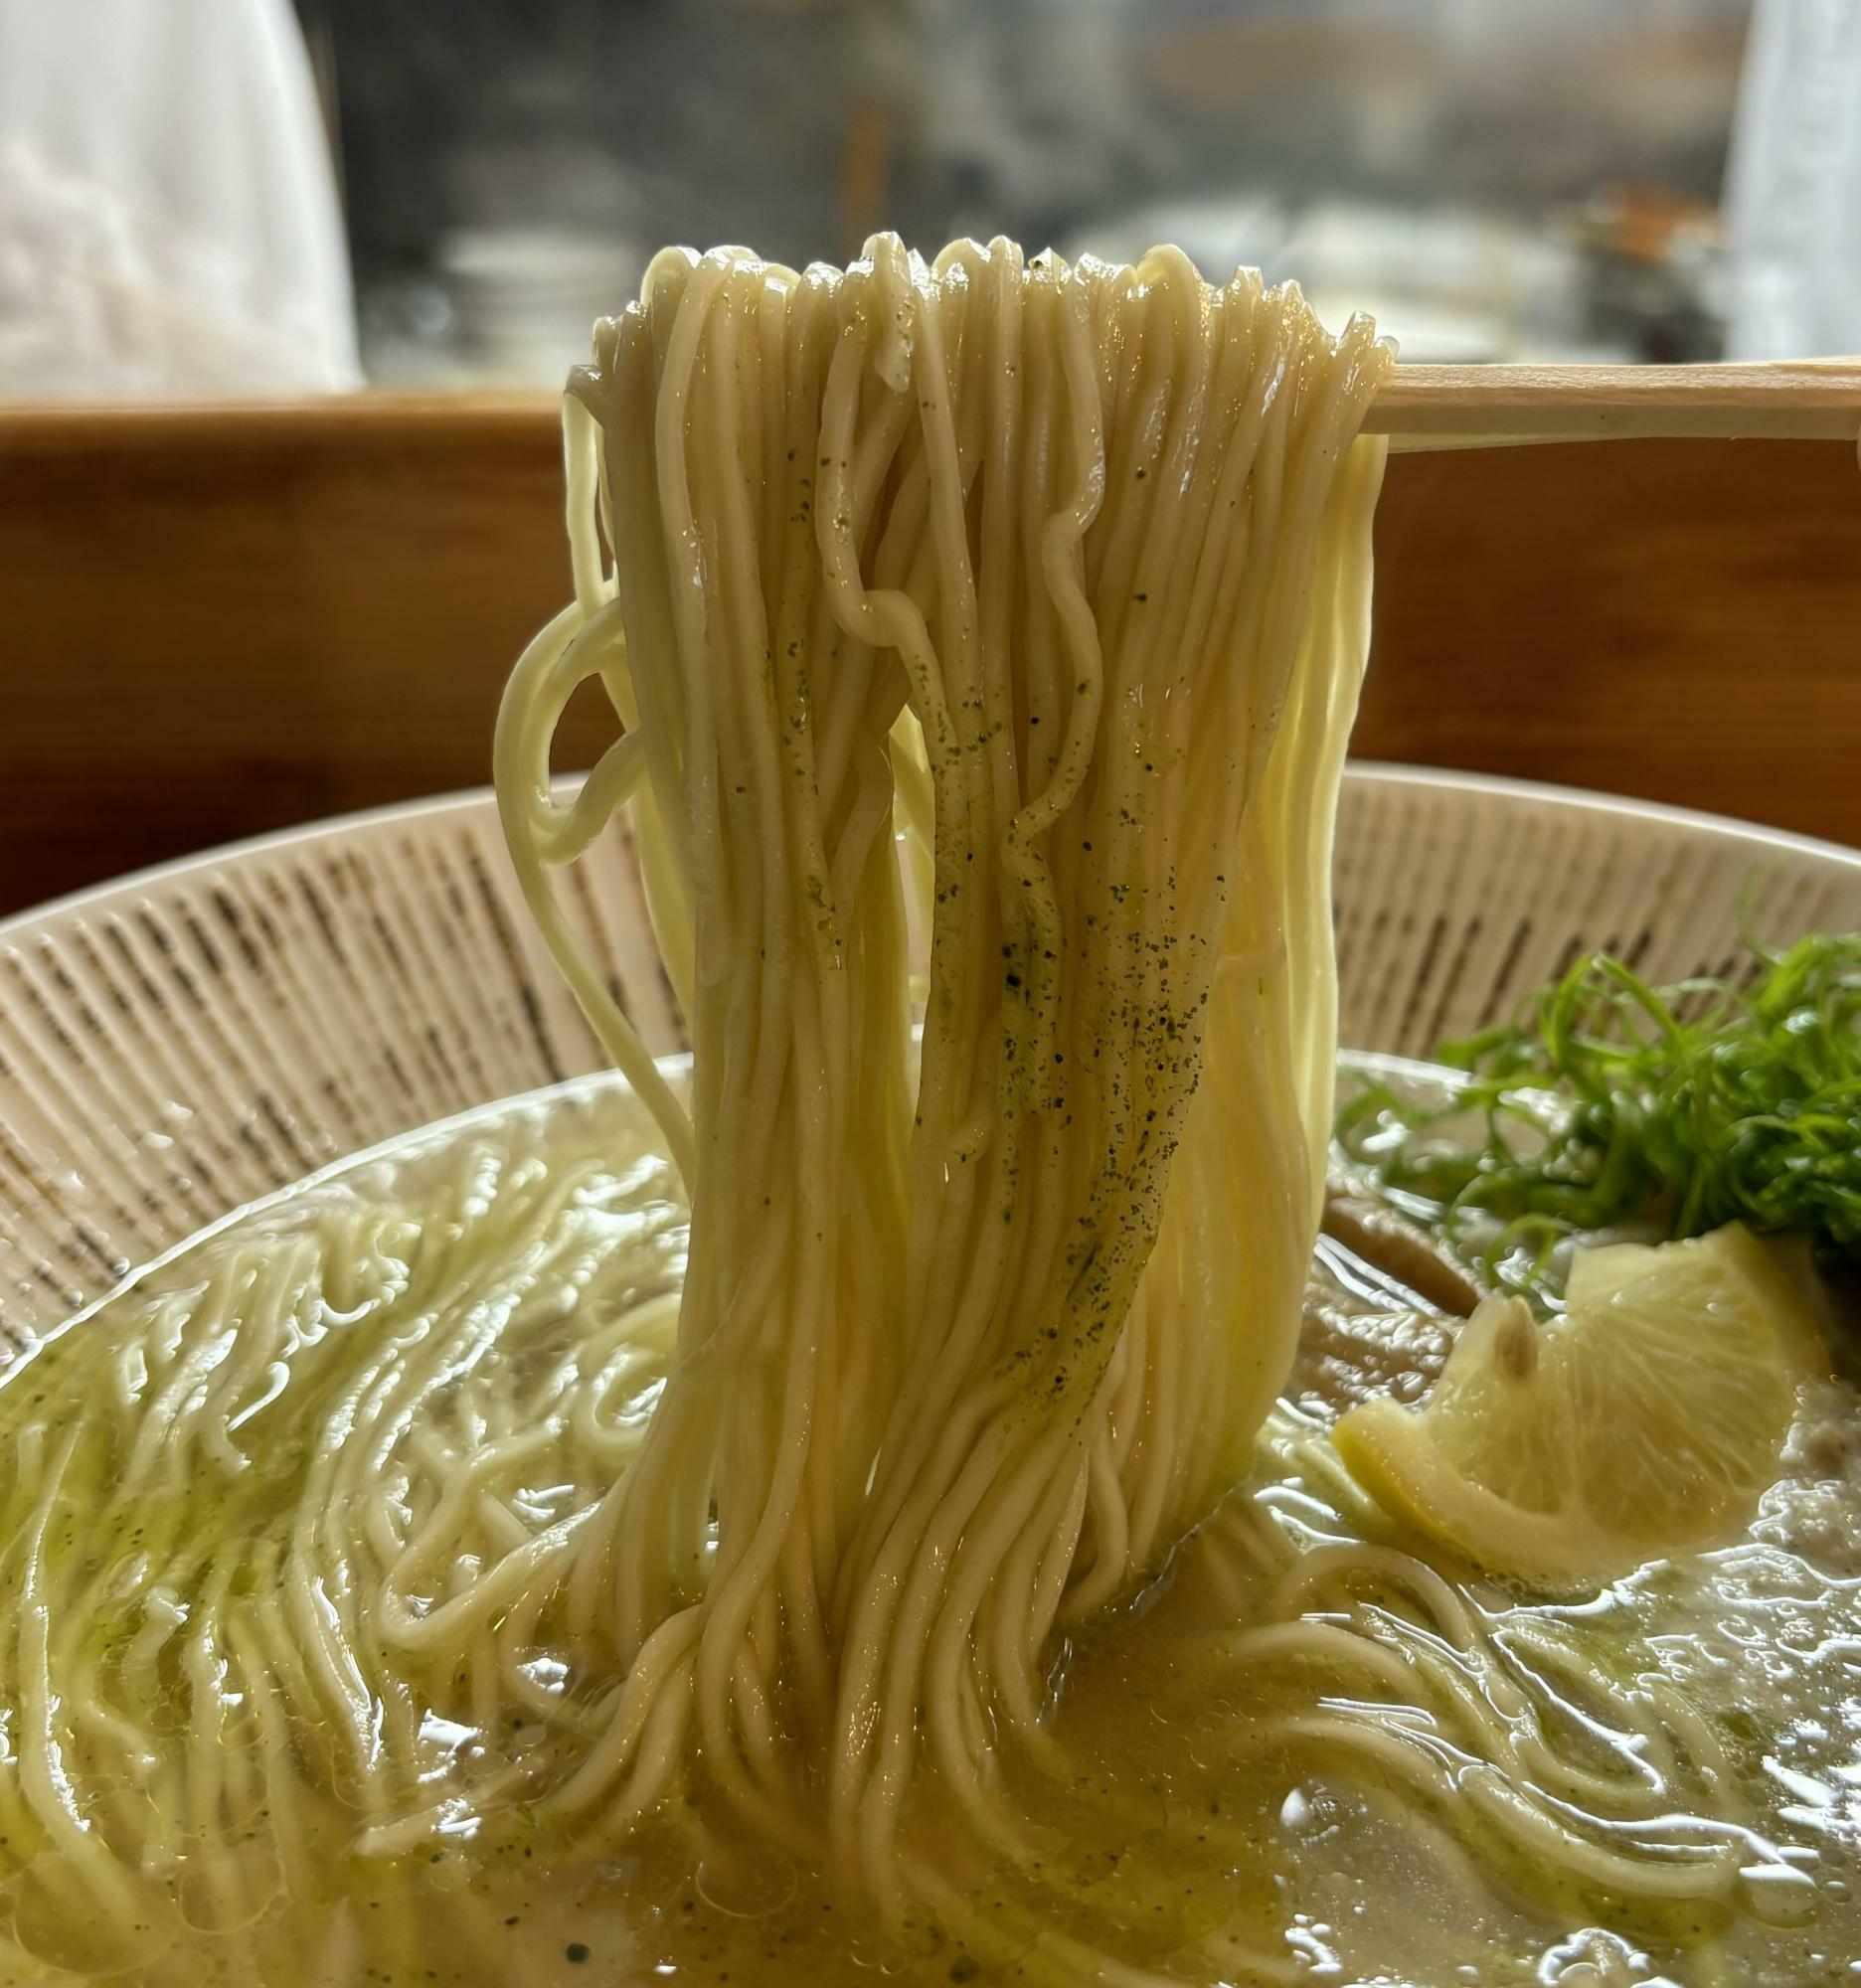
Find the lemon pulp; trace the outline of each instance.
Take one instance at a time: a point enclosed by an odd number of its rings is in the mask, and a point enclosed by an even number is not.
[[[1702,1238],[1657,1245],[1606,1244],[1575,1253],[1562,1317],[1541,1324],[1518,1297],[1488,1297],[1465,1324],[1427,1402],[1412,1410],[1382,1397],[1341,1416],[1333,1438],[1354,1475],[1388,1510],[1480,1566],[1536,1581],[1605,1580],[1655,1558],[1715,1545],[1747,1522],[1775,1475],[1801,1380],[1826,1366],[1811,1309],[1771,1247],[1736,1223]]]

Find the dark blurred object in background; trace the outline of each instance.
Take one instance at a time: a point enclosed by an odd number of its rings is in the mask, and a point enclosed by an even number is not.
[[[1717,356],[1722,346],[1724,278],[1723,246],[1718,211],[1711,205],[1654,188],[1605,187],[1572,219],[1571,234],[1584,255],[1584,286],[1590,331],[1604,345],[1619,344],[1650,363],[1678,363]]]
[[[1715,216],[1748,12],[1741,0],[1570,0],[1532,9],[1511,0],[456,0],[441,13],[350,0],[299,0],[312,40],[337,83],[350,223],[371,370],[383,377],[554,378],[581,349],[591,299],[623,297],[651,244],[747,241],[782,259],[843,258],[882,224],[927,247],[965,232],[1121,252],[1168,234],[1213,268],[1246,259],[1380,310],[1414,357],[1711,358],[1721,346]],[[1626,257],[1597,219],[1599,198],[1622,186],[1690,217],[1671,255]]]

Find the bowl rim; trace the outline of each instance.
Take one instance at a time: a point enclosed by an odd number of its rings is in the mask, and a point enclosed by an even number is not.
[[[1740,842],[1861,873],[1861,849],[1705,810],[1522,777],[1394,761],[1352,759],[1346,765],[1346,786],[1457,790],[1508,802],[1532,804],[1581,815],[1599,815]],[[216,845],[193,854],[165,859],[66,893],[0,917],[0,947],[18,944],[42,925],[95,909],[114,899],[163,887],[229,864],[255,859],[301,843],[443,814],[495,810],[495,790],[485,784],[345,811]]]

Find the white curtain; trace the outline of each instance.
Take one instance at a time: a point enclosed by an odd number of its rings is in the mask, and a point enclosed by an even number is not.
[[[288,0],[0,0],[0,399],[259,397],[346,390],[360,384],[347,254],[329,152],[302,38]]]
[[[1734,357],[1756,359],[1861,354],[1861,0],[1756,0],[1749,37],[1726,188],[1732,275],[1729,346]]]

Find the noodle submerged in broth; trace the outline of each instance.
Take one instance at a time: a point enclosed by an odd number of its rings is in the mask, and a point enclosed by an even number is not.
[[[959,242],[930,265],[883,236],[854,266],[791,272],[737,249],[656,257],[637,305],[600,326],[565,404],[575,599],[518,661],[500,712],[495,760],[500,813],[528,906],[589,1019],[653,1113],[692,1198],[691,1245],[671,1366],[641,1443],[565,1574],[624,1685],[568,1797],[592,1831],[623,1832],[665,1800],[694,1756],[720,1806],[772,1849],[799,1852],[898,1918],[941,1896],[948,1849],[1027,1851],[999,1758],[1053,1761],[1042,1721],[1054,1637],[1141,1583],[1238,1479],[1290,1361],[1330,1123],[1335,1006],[1328,858],[1344,746],[1367,649],[1370,527],[1384,445],[1355,433],[1391,356],[1362,318],[1333,338],[1290,286],[1210,285],[1171,248],[1122,269]],[[662,959],[693,1042],[690,1105],[672,1096],[579,944],[550,880],[624,808]],[[568,698],[594,679],[625,730],[569,805],[552,792],[549,742]],[[932,1856],[912,1850],[913,1805],[930,1770],[953,1812]]]
[[[1745,1540],[1569,1600],[1507,1592],[1392,1528],[1339,1468],[1322,1430],[1355,1394],[1436,1362],[1453,1324],[1413,1291],[1414,1257],[1326,1238],[1308,1283],[1299,1366],[1241,1485],[1141,1594],[1073,1632],[1054,1671],[1040,1761],[1005,1757],[1006,1797],[1024,1838],[1010,1855],[964,1838],[960,1806],[930,1776],[906,1827],[904,1856],[935,1870],[936,1886],[892,1914],[758,1836],[694,1769],[663,1809],[608,1841],[591,1837],[566,1794],[614,1709],[612,1662],[548,1576],[550,1562],[592,1519],[660,1397],[689,1232],[677,1179],[631,1093],[605,1079],[436,1130],[252,1211],[175,1253],[13,1370],[0,1387],[0,1435],[14,1458],[5,1564],[4,1979],[123,1975],[140,1981],[1074,1980],[1098,1966],[1111,1979],[1806,1983],[1852,1979],[1861,1742],[1861,1423],[1847,1383],[1806,1390],[1782,1474]]]

